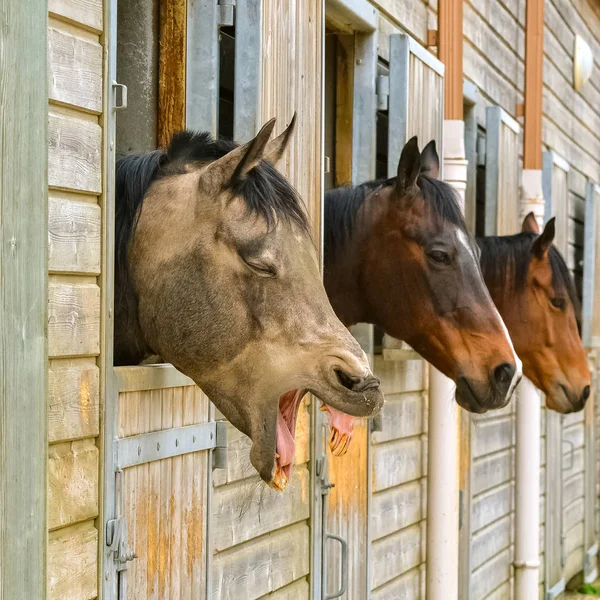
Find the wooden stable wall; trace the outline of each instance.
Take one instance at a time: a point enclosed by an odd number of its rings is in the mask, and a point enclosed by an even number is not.
[[[48,169],[49,200],[48,255],[49,285],[48,316],[49,391],[48,396],[49,431],[48,500],[48,600],[91,600],[98,595],[98,531],[95,521],[99,513],[99,451],[97,445],[100,422],[100,376],[98,362],[101,346],[101,224],[103,181],[102,159],[103,143],[103,0],[49,0],[48,59],[49,128]]]

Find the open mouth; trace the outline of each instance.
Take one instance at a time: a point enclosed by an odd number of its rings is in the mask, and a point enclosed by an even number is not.
[[[321,411],[327,412],[329,428],[329,435],[328,444],[331,451],[334,456],[343,456],[347,451],[353,436],[354,424],[354,417],[346,414],[322,402]]]
[[[306,393],[306,390],[292,390],[280,396],[276,433],[275,474],[272,481],[272,487],[278,491],[283,491],[291,477],[295,453],[295,435],[297,418],[299,406],[302,399]]]

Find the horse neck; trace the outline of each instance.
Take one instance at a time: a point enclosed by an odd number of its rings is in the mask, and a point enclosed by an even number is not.
[[[324,283],[329,300],[337,316],[345,326],[350,326],[360,322],[368,322],[366,303],[362,292],[360,278],[362,271],[362,263],[363,259],[360,246],[364,224],[363,211],[359,210],[351,236],[342,246],[336,249],[330,248],[325,249]],[[365,199],[365,204],[369,199]]]

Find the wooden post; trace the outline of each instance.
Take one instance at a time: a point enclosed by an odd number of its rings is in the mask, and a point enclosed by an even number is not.
[[[29,2],[10,1],[1,3],[0,20],[3,24],[0,39],[0,399],[0,598],[19,600],[43,599],[46,595],[46,571],[47,365],[47,133],[47,0],[33,0]]]
[[[439,0],[438,37],[439,48],[438,57],[445,66],[445,112],[444,119],[449,120],[463,120],[463,11],[462,0]]]
[[[527,170],[542,170],[542,125],[543,63],[544,49],[543,45],[544,27],[544,0],[527,0],[526,17],[525,91],[524,114],[524,163],[523,168]]]

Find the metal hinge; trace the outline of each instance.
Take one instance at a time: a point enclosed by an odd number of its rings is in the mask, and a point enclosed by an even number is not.
[[[125,517],[121,516],[114,519],[107,521],[106,530],[106,542],[109,547],[113,557],[113,561],[115,562],[117,571],[122,571],[128,569],[128,563],[139,557],[137,554],[128,544],[128,523]]]
[[[223,469],[227,468],[227,423],[224,421],[216,421],[216,442],[212,454],[212,469]]]
[[[127,92],[127,86],[123,84],[113,81],[112,85],[113,101],[113,109],[116,110],[127,108],[127,103],[128,99]]]
[[[376,104],[376,110],[384,111],[388,110],[389,100],[389,92],[390,88],[389,81],[389,76],[383,75],[378,75],[376,81],[376,95],[377,99]]]
[[[235,21],[234,12],[235,4],[235,0],[219,0],[218,6],[219,8],[219,27],[233,26]]]

